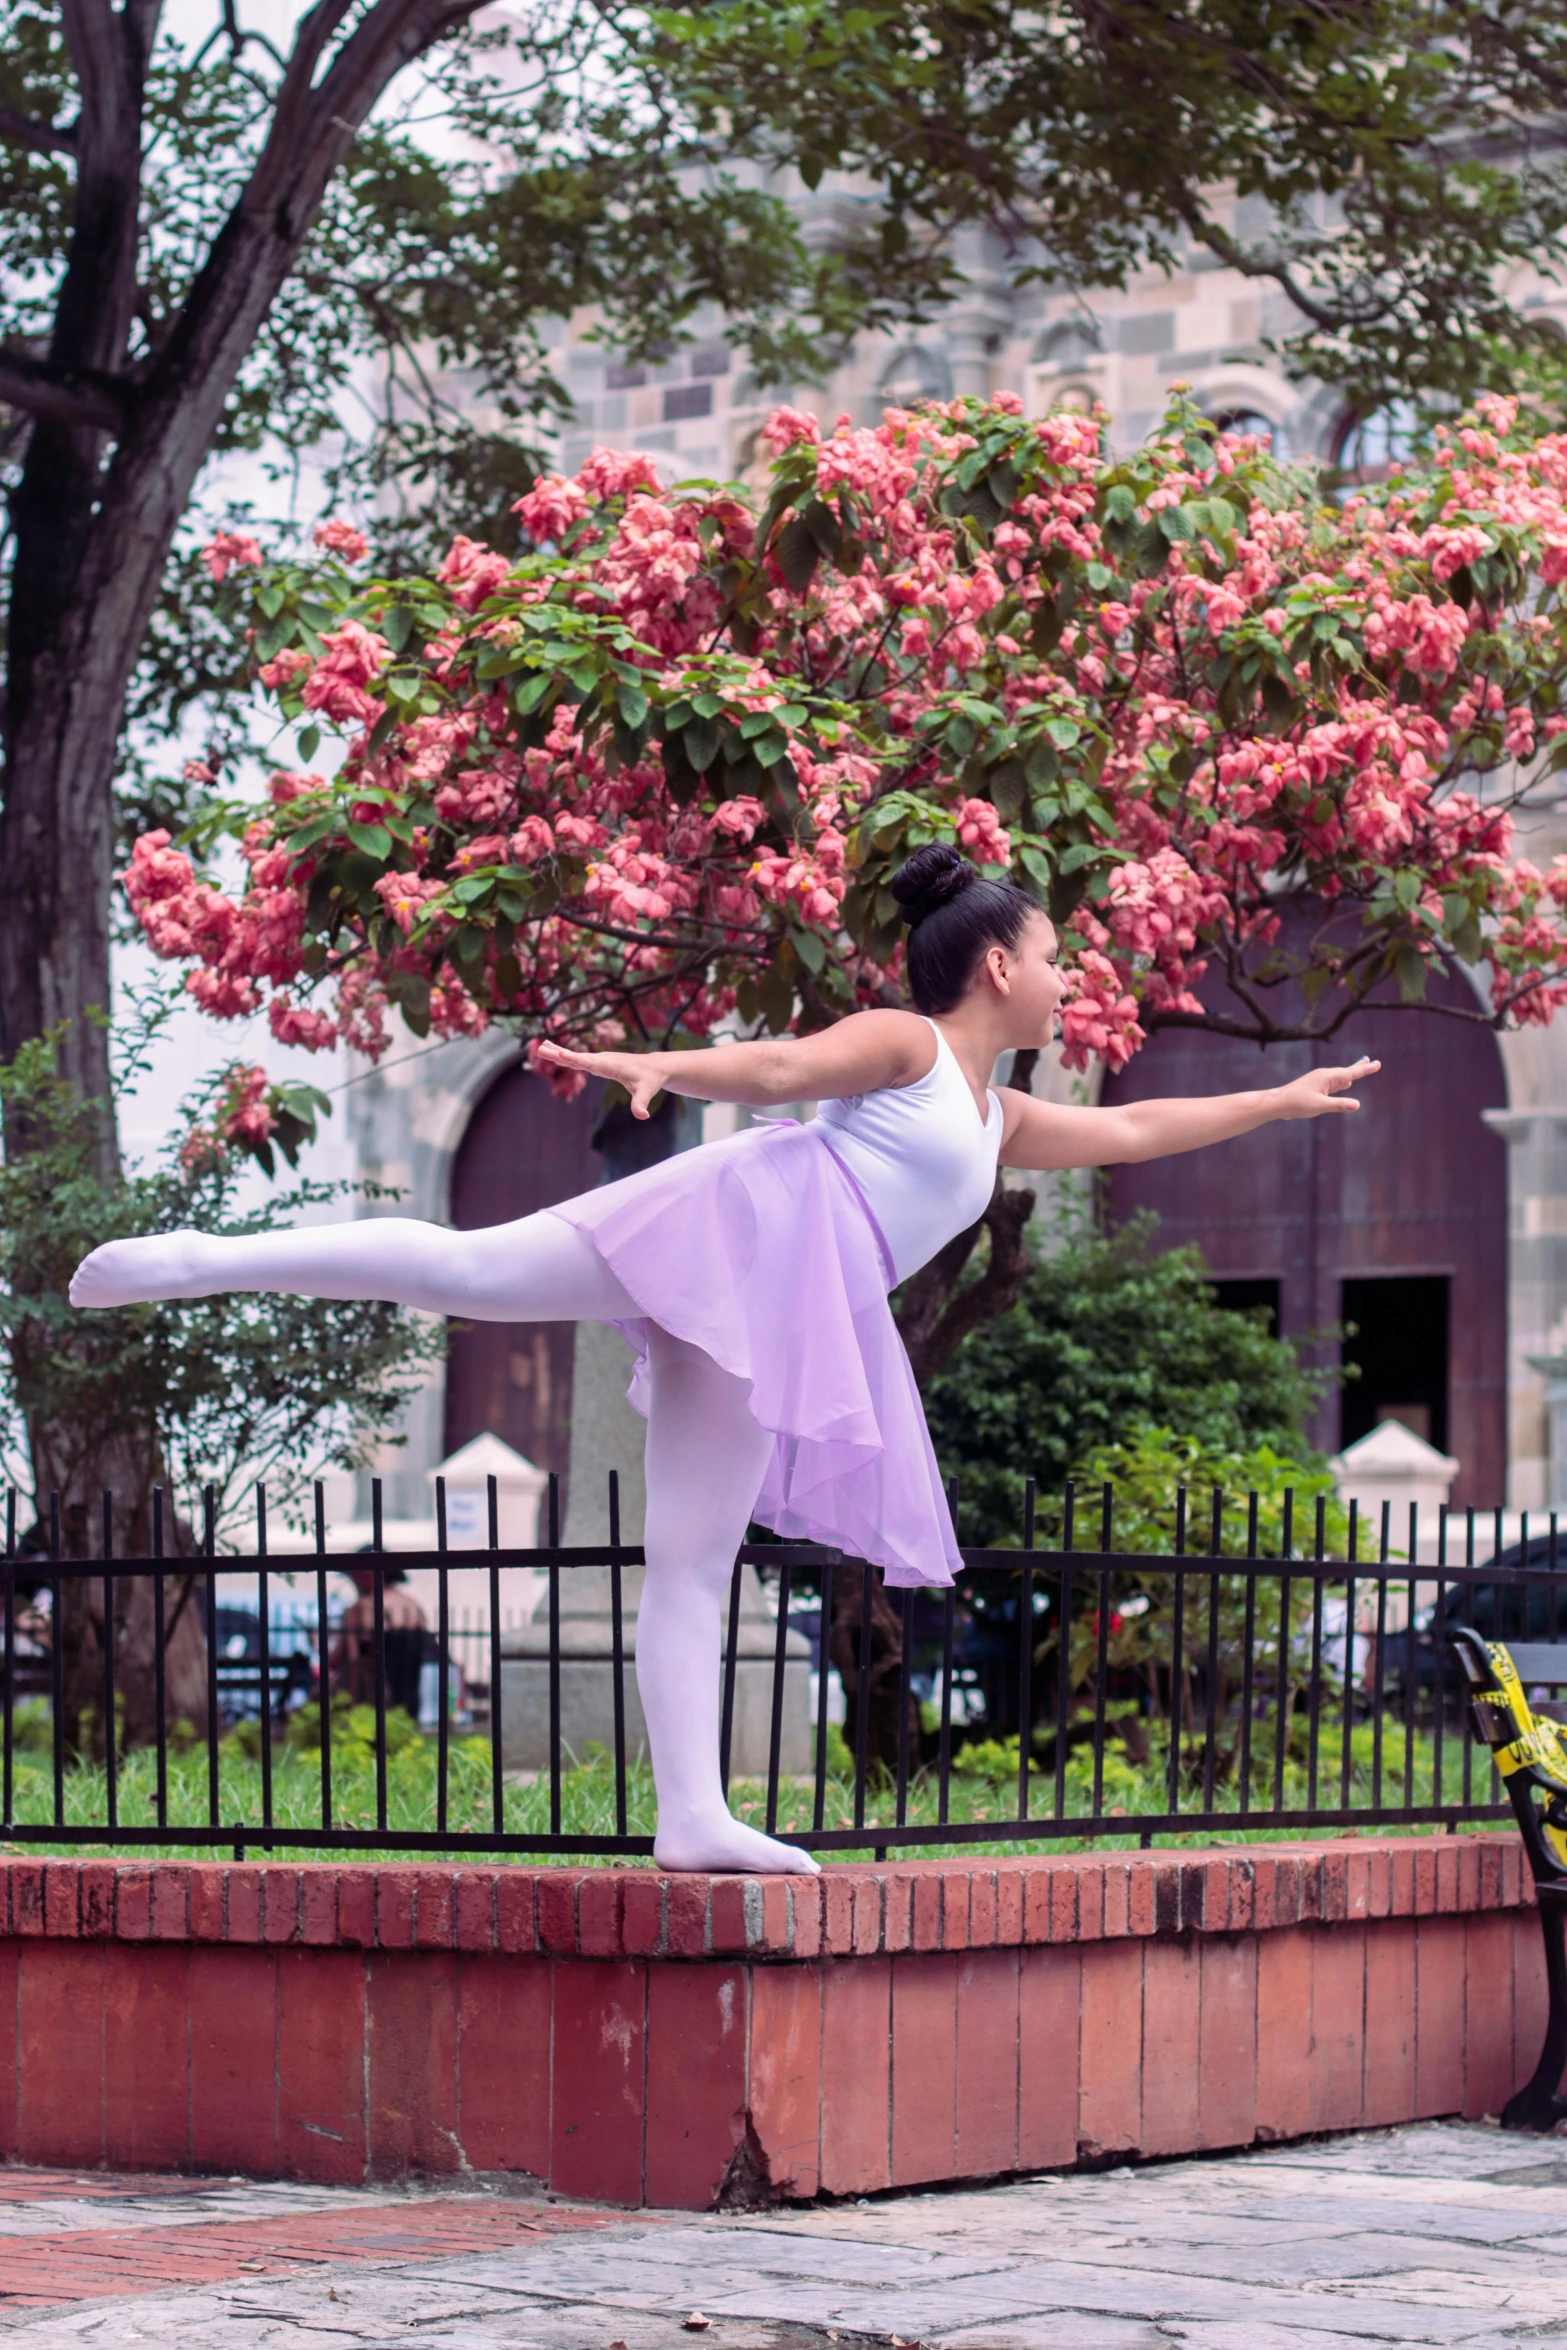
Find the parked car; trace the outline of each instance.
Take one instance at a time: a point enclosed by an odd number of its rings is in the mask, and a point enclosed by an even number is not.
[[[1453,1627],[1465,1624],[1485,1638],[1537,1643],[1567,1640],[1567,1529],[1562,1529],[1557,1543],[1554,1574],[1550,1532],[1531,1533],[1527,1547],[1517,1542],[1480,1564],[1508,1569],[1545,1569],[1552,1579],[1524,1585],[1483,1582],[1448,1585],[1439,1600],[1418,1611],[1414,1619],[1413,1683],[1418,1692],[1430,1692],[1439,1680],[1458,1699],[1459,1685],[1449,1650],[1448,1634]],[[1383,1685],[1391,1692],[1401,1688],[1410,1673],[1409,1640],[1401,1631],[1388,1636]]]

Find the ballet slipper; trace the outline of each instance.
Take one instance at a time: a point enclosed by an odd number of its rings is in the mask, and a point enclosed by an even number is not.
[[[101,1245],[84,1259],[72,1279],[69,1290],[70,1303],[78,1308],[109,1309],[130,1303],[201,1295],[206,1285],[197,1266],[199,1235],[182,1232],[118,1240]]]
[[[671,1871],[716,1874],[819,1874],[819,1863],[803,1850],[748,1827],[724,1811],[720,1816],[671,1826],[660,1822],[655,1838],[654,1861],[659,1868]]]

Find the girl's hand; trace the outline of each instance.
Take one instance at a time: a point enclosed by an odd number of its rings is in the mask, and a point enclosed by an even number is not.
[[[583,1052],[546,1040],[535,1045],[532,1056],[537,1065],[567,1069],[622,1085],[627,1094],[633,1116],[644,1121],[651,1115],[651,1106],[666,1083],[661,1055],[620,1052]]]
[[[1313,1118],[1322,1114],[1355,1111],[1361,1106],[1347,1091],[1362,1078],[1375,1074],[1381,1067],[1379,1060],[1363,1057],[1351,1066],[1340,1068],[1318,1068],[1276,1090],[1277,1116],[1290,1119]]]

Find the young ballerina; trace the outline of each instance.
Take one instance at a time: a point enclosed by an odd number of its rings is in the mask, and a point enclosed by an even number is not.
[[[935,845],[915,853],[892,883],[907,918],[911,1010],[867,1010],[809,1038],[744,1042],[679,1053],[541,1051],[558,1066],[619,1082],[642,1119],[661,1091],[764,1109],[817,1101],[814,1122],[766,1122],[510,1224],[462,1233],[400,1217],[230,1239],[188,1232],[108,1243],[87,1257],[70,1286],[79,1307],[257,1289],[342,1299],[380,1297],[434,1313],[491,1321],[600,1319],[620,1326],[638,1353],[631,1397],[647,1415],[646,1572],[635,1658],[658,1796],[656,1862],[670,1870],[814,1871],[810,1857],[733,1819],[719,1776],[720,1610],[737,1548],[753,1518],[787,1537],[820,1540],[881,1566],[889,1585],[948,1584],[960,1558],[910,1368],[890,1314],[887,1294],[983,1214],[999,1164],[1037,1171],[1123,1163],[1203,1147],[1274,1121],[1356,1109],[1346,1089],[1380,1064],[1317,1070],[1271,1090],[1098,1109],[1056,1106],[987,1082],[1000,1055],[1050,1040],[1064,991],[1052,924],[1026,894]]]

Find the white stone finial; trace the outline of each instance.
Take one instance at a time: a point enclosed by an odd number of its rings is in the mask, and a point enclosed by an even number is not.
[[[491,1432],[483,1432],[427,1473],[433,1500],[435,1479],[443,1476],[446,1486],[448,1539],[455,1548],[482,1546],[488,1542],[488,1478],[496,1479],[499,1539],[503,1548],[527,1548],[537,1543],[540,1499],[548,1482],[547,1474]]]

